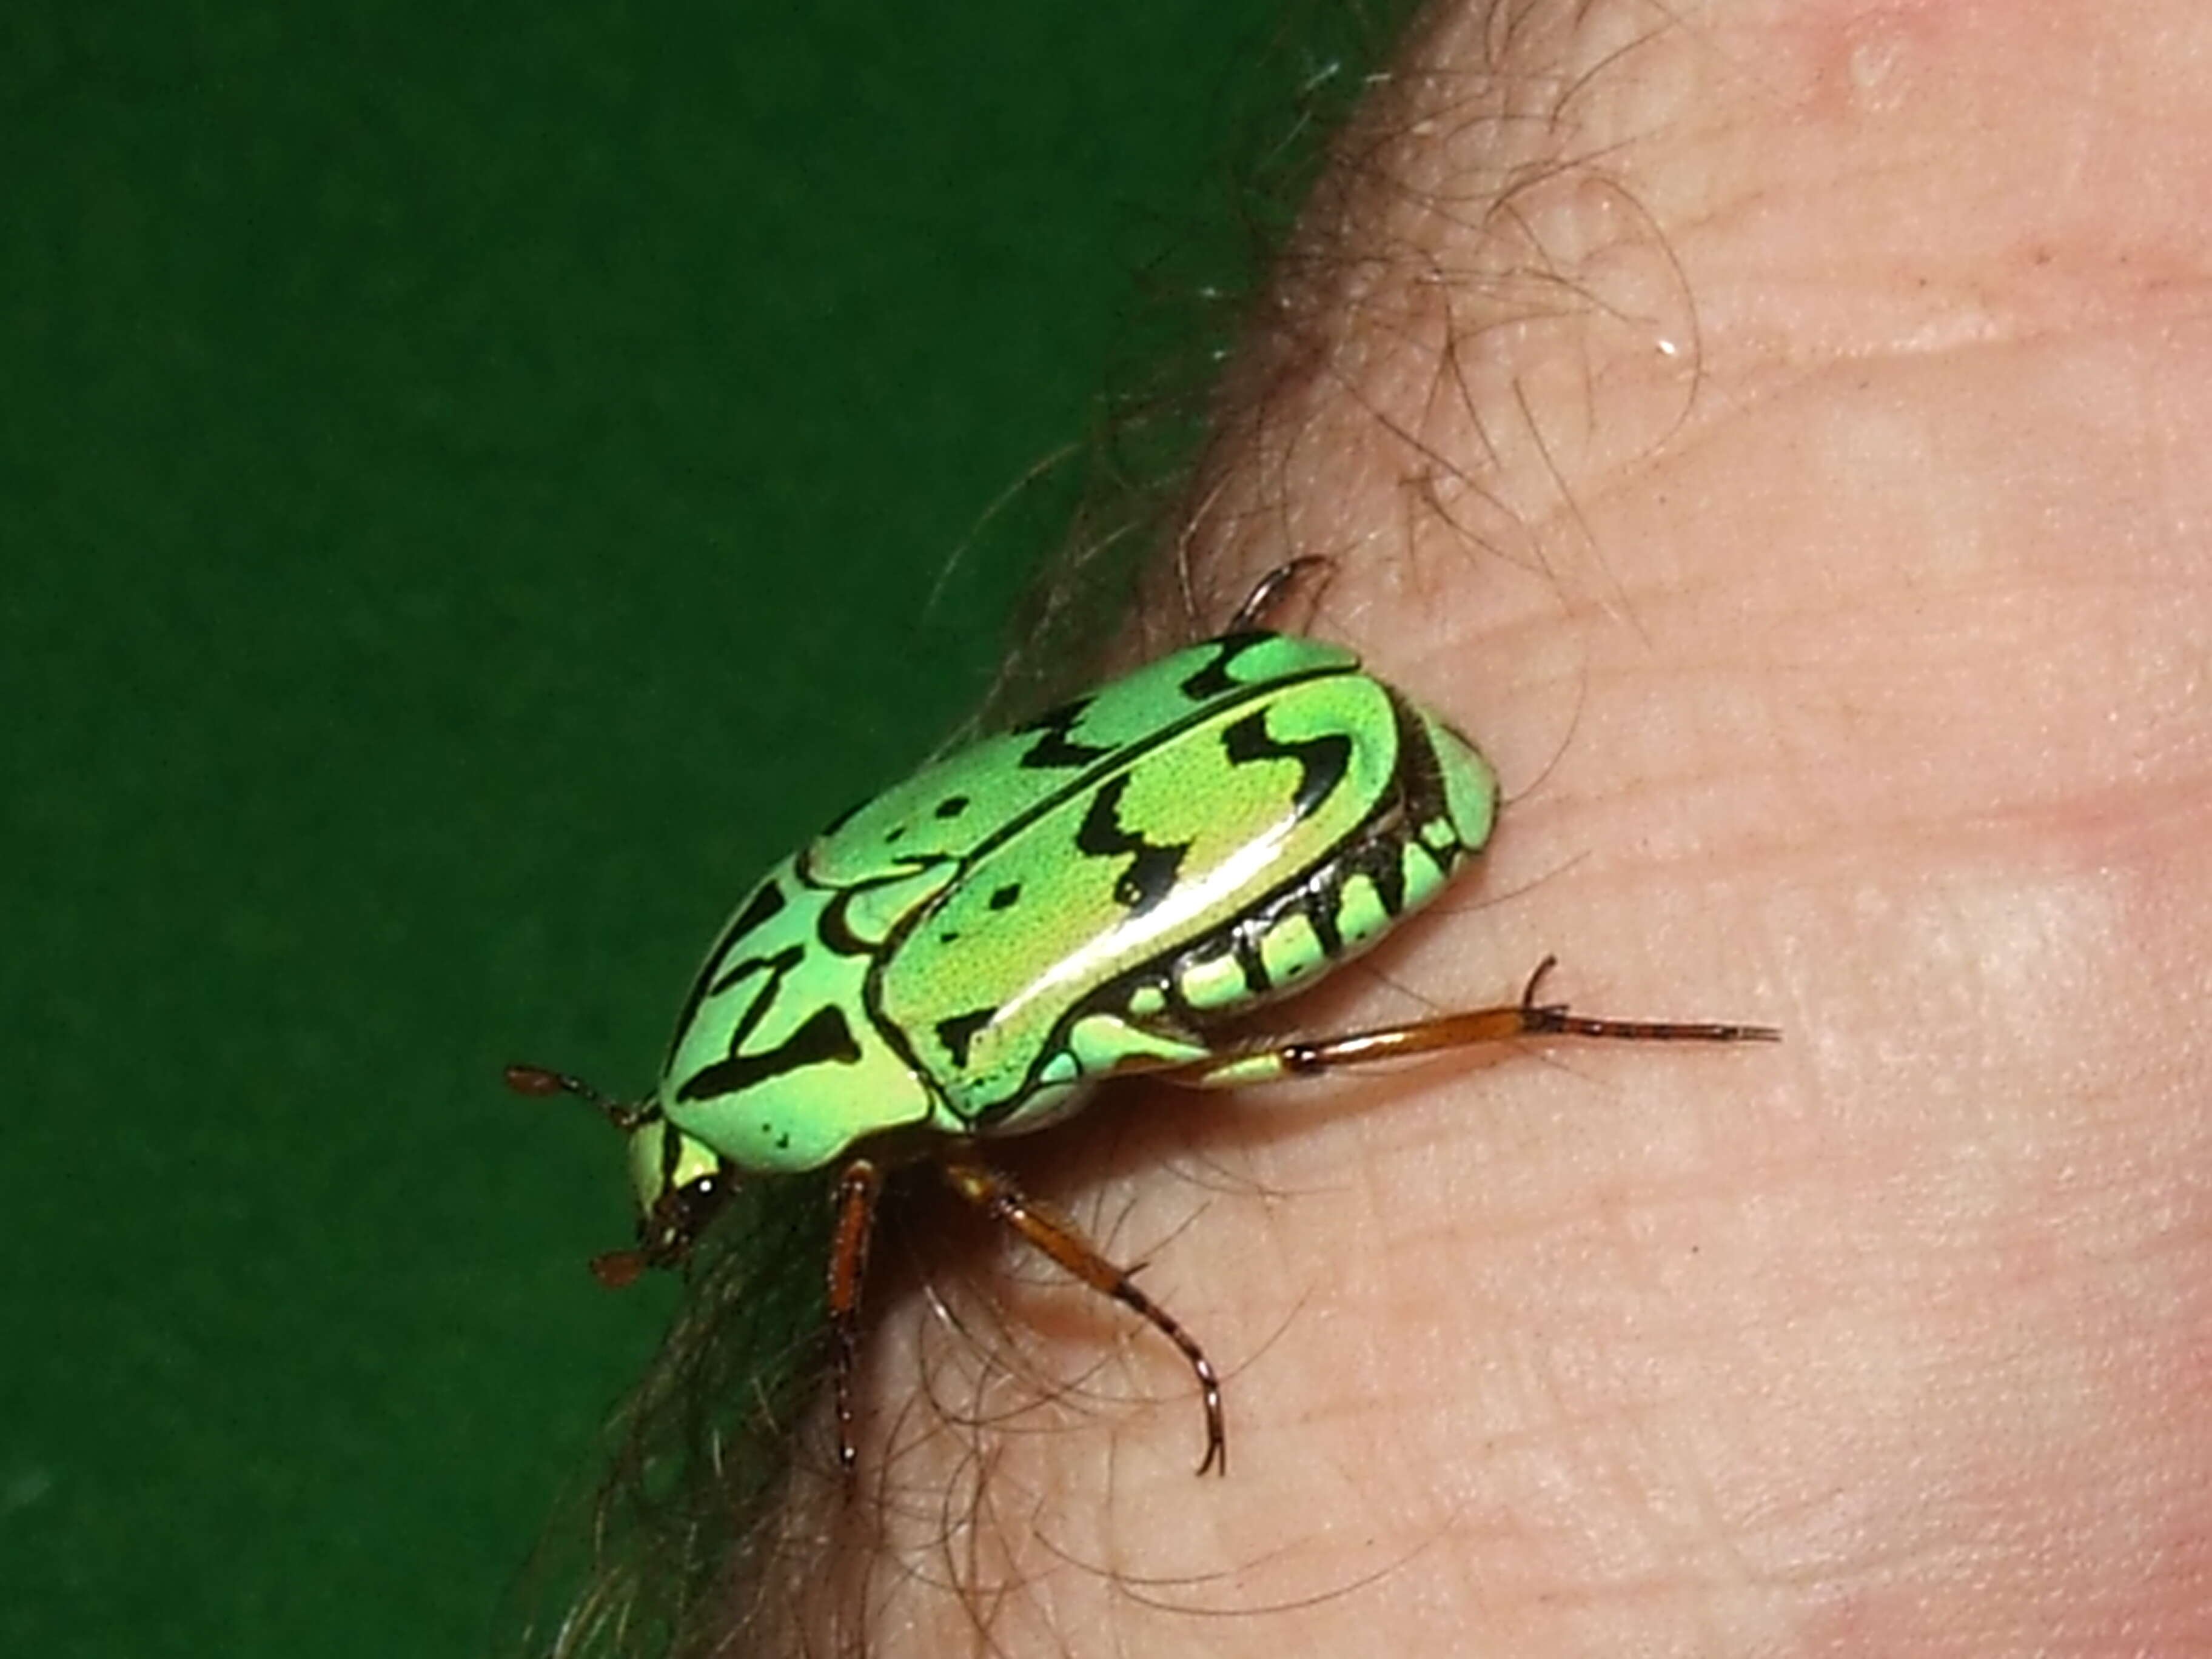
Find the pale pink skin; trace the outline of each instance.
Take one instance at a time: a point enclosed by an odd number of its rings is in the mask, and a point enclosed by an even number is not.
[[[1311,623],[1468,729],[1500,769],[1509,803],[1487,864],[1435,913],[1281,1018],[1317,1033],[1508,998],[1545,952],[1563,958],[1549,990],[1595,1013],[1773,1022],[1784,1044],[1717,1049],[1574,1047],[1211,1097],[1140,1088],[1008,1156],[1027,1179],[1127,1255],[1227,1374],[1231,1474],[1200,1482],[1195,1392],[1164,1342],[1047,1273],[1024,1272],[985,1358],[1038,1365],[1084,1397],[1042,1404],[1037,1378],[988,1376],[912,1292],[887,1287],[864,1374],[863,1466],[891,1508],[871,1584],[879,1654],[1639,1656],[2177,1654],[2212,1650],[2212,1072],[2203,1034],[2212,949],[2212,11],[2197,0],[1594,4],[1536,7],[1516,34],[1470,5],[1370,114],[1358,173],[1317,206],[1313,264],[1285,311],[1310,354],[1262,336],[1243,370],[1192,550],[1197,594],[1219,617],[1261,569],[1300,552],[1338,560]],[[916,1402],[921,1358],[942,1406],[1015,1413],[979,1431]]]

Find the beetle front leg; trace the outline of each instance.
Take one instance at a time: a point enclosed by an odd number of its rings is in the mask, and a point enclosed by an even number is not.
[[[848,1498],[856,1486],[858,1462],[854,1428],[853,1384],[859,1348],[859,1303],[881,1182],[879,1169],[867,1158],[855,1158],[843,1167],[836,1190],[836,1220],[829,1267],[828,1309],[833,1341],[834,1389],[839,1461]]]
[[[1324,556],[1309,555],[1296,557],[1266,572],[1231,617],[1224,632],[1232,635],[1264,627],[1269,615],[1296,584],[1314,572],[1333,569],[1333,562]]]
[[[1566,1005],[1536,1002],[1536,992],[1557,960],[1548,955],[1531,975],[1519,1001],[1329,1038],[1229,1053],[1152,1073],[1164,1080],[1194,1088],[1238,1088],[1346,1067],[1449,1050],[1497,1044],[1522,1038],[1558,1036],[1618,1041],[1729,1042],[1780,1041],[1780,1030],[1764,1025],[1734,1023],[1628,1020],[1577,1015]]]
[[[1106,1258],[1071,1224],[1039,1209],[1010,1177],[981,1164],[956,1154],[942,1158],[939,1168],[955,1191],[994,1221],[1010,1230],[1094,1290],[1122,1304],[1148,1321],[1181,1351],[1200,1383],[1206,1421],[1206,1447],[1197,1473],[1226,1473],[1225,1438],[1219,1376],[1205,1352],[1178,1322],[1134,1285],[1130,1273]]]

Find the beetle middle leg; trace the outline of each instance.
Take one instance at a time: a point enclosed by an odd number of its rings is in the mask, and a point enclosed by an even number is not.
[[[1727,1042],[1779,1041],[1779,1030],[1764,1025],[1735,1023],[1631,1020],[1578,1015],[1565,1003],[1539,1003],[1536,993],[1557,959],[1548,955],[1531,975],[1518,1001],[1328,1038],[1228,1052],[1193,1064],[1159,1070],[1152,1075],[1186,1087],[1236,1088],[1351,1066],[1447,1050],[1491,1045],[1527,1037],[1555,1036],[1619,1041]]]
[[[1121,1303],[1148,1321],[1180,1350],[1200,1382],[1205,1411],[1206,1444],[1197,1474],[1226,1473],[1225,1441],[1219,1376],[1204,1351],[1176,1320],[1136,1286],[1129,1272],[1105,1257],[1073,1224],[1039,1208],[1010,1177],[972,1158],[955,1154],[944,1157],[939,1164],[948,1182],[963,1198],[1098,1292]]]

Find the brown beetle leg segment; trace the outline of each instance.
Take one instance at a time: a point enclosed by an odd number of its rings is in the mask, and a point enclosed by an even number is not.
[[[1102,1255],[1072,1224],[1038,1208],[1008,1176],[957,1153],[942,1158],[939,1168],[959,1195],[1096,1291],[1123,1304],[1149,1322],[1181,1351],[1199,1381],[1203,1398],[1207,1443],[1197,1473],[1225,1473],[1225,1442],[1219,1377],[1206,1353],[1180,1323],[1137,1287],[1128,1272]]]

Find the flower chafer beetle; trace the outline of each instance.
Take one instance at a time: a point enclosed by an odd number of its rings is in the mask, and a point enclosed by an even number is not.
[[[638,1244],[592,1262],[603,1282],[626,1285],[647,1267],[678,1267],[738,1181],[837,1168],[828,1269],[840,1460],[849,1481],[856,1467],[852,1392],[861,1282],[884,1168],[919,1157],[933,1159],[955,1192],[1082,1280],[1146,1318],[1183,1353],[1202,1391],[1206,1442],[1199,1472],[1226,1470],[1219,1376],[1194,1338],[1066,1221],[1044,1211],[986,1161],[981,1142],[1045,1127],[1079,1107],[1101,1079],[1141,1073],[1197,1088],[1239,1087],[1361,1063],[1535,1036],[1726,1042],[1776,1038],[1764,1025],[1593,1018],[1535,998],[1548,958],[1513,1002],[1334,1038],[1259,1045],[1215,1042],[1218,1022],[1304,985],[1364,949],[1434,896],[1489,840],[1498,802],[1495,775],[1471,742],[1362,667],[1351,651],[1258,625],[1305,564],[1300,560],[1263,578],[1221,636],[1176,653],[936,763],[842,816],[761,880],[722,931],[686,998],[655,1091],[635,1105],[613,1102],[574,1079],[529,1066],[507,1070],[517,1091],[583,1096],[625,1133],[641,1218]]]

